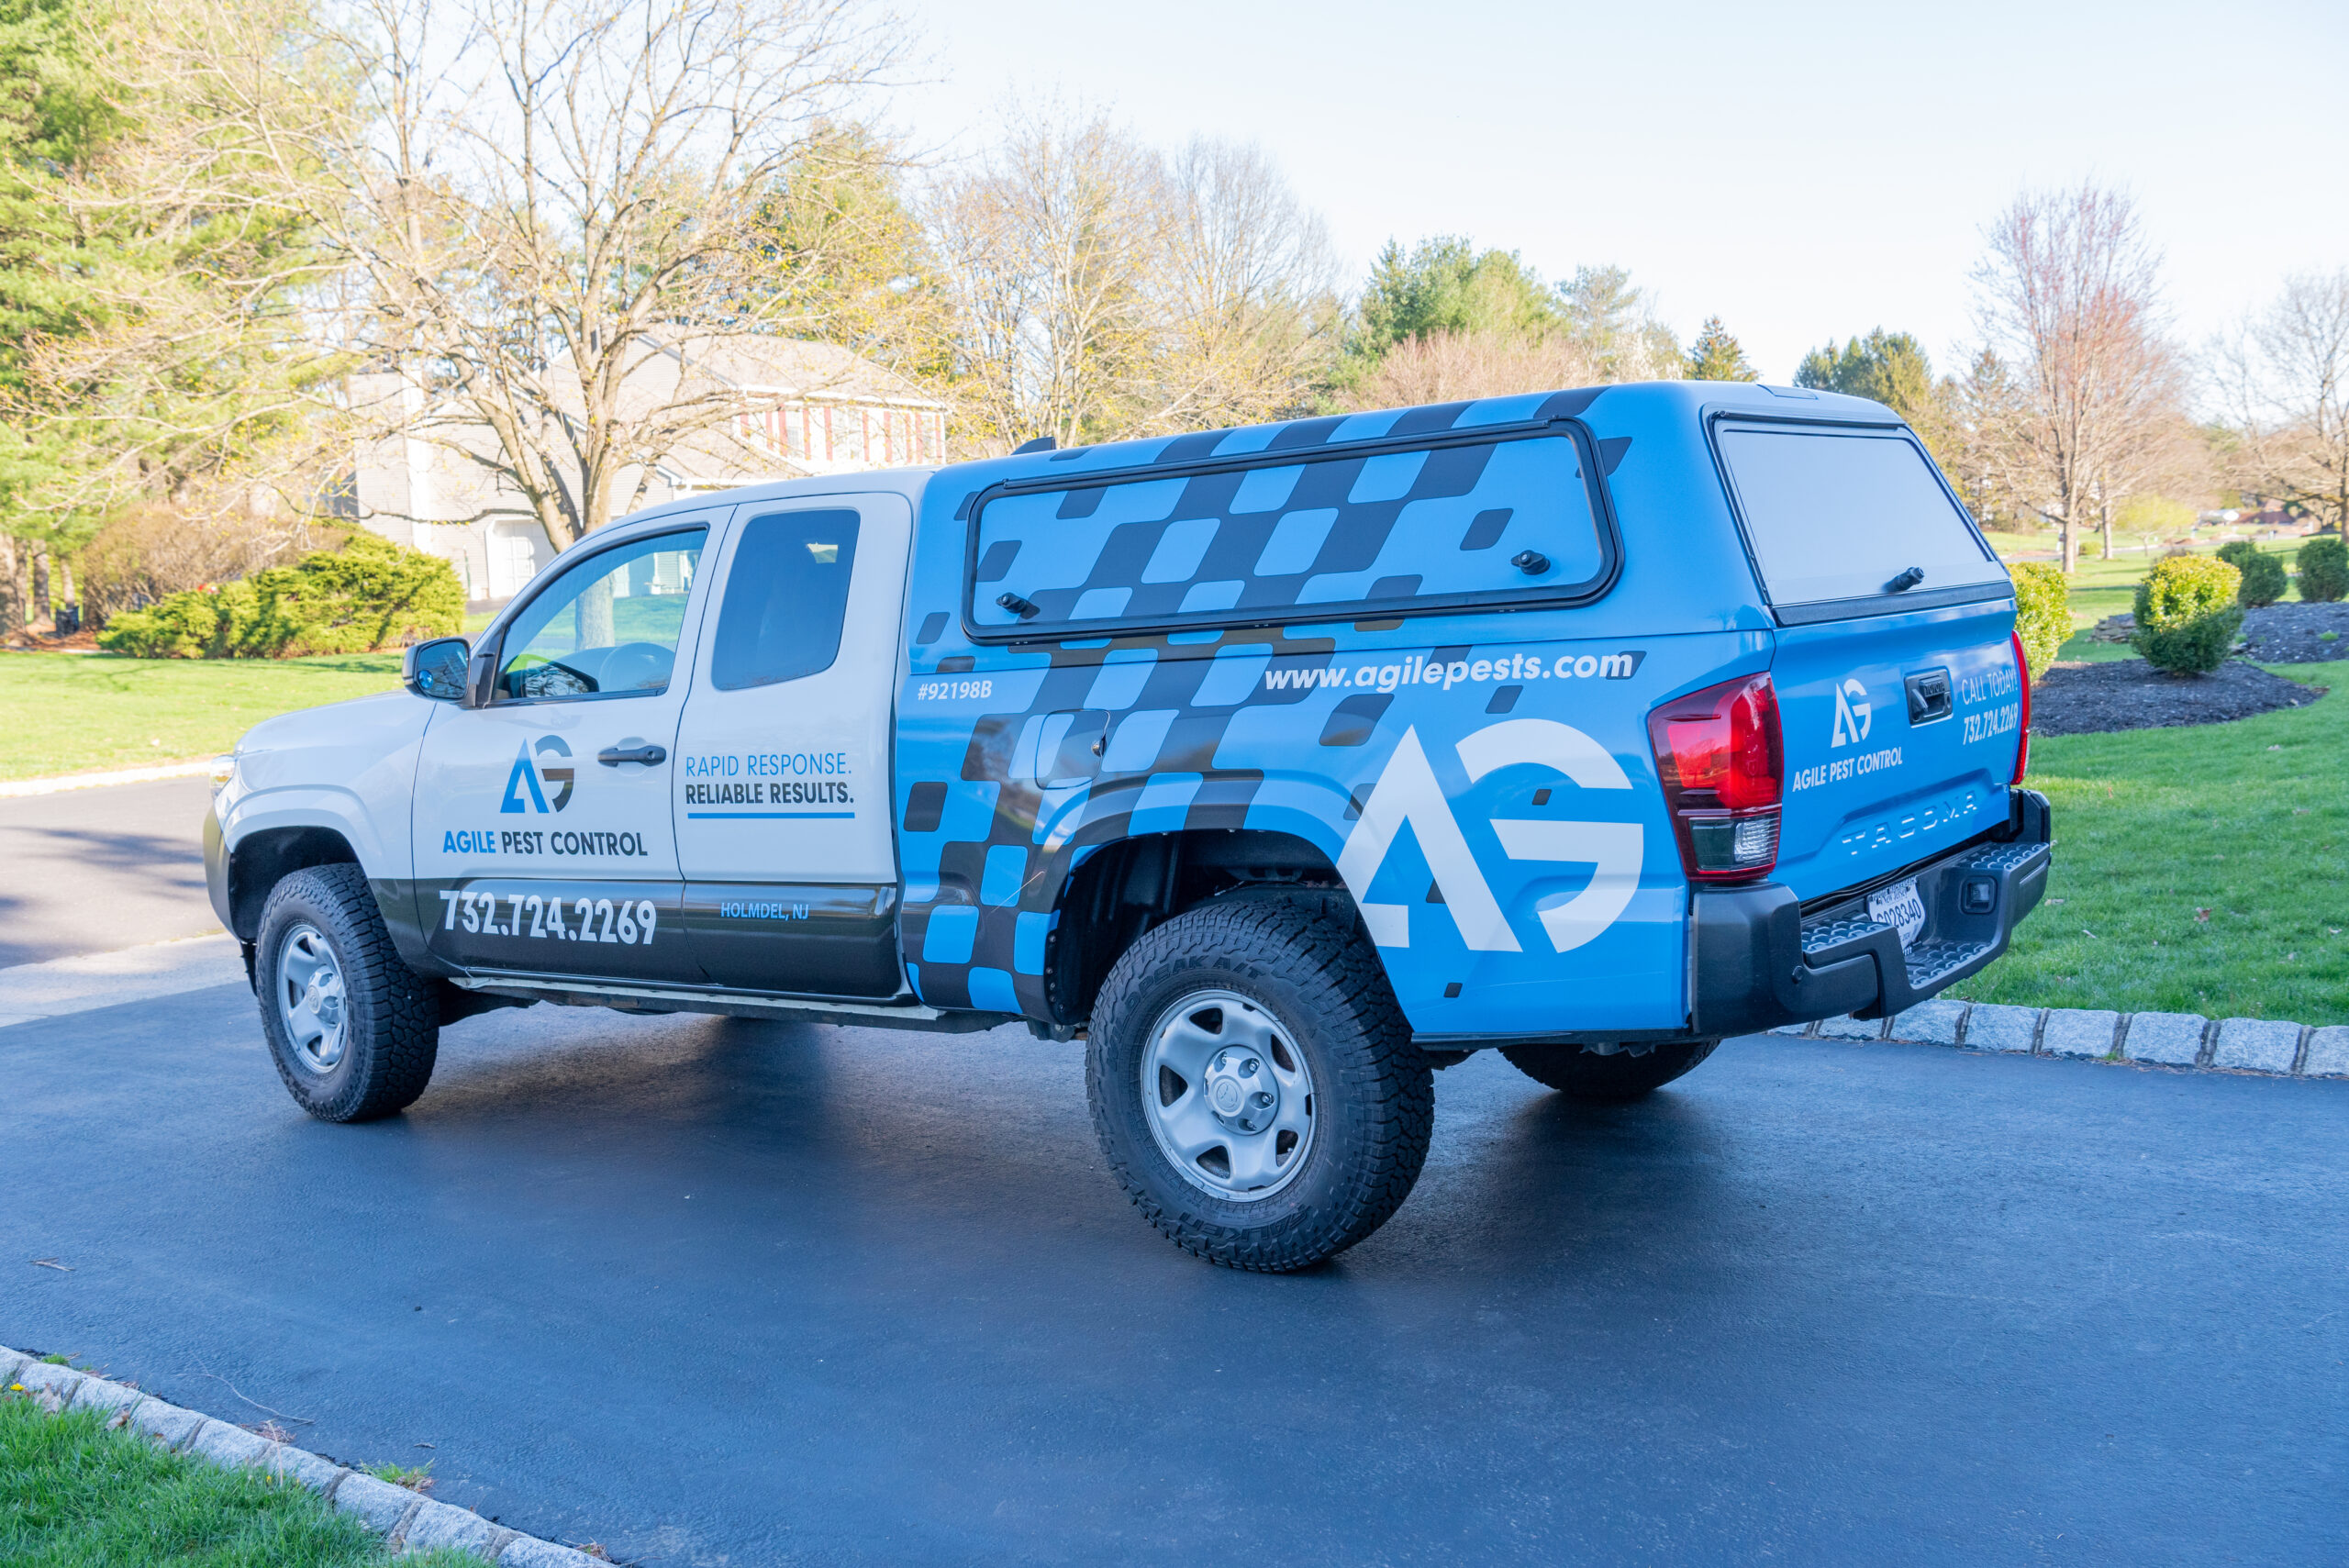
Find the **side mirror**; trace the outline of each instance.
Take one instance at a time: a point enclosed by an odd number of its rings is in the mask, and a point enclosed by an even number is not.
[[[455,701],[464,698],[471,648],[463,637],[436,639],[408,647],[404,656],[403,683],[411,693],[431,699]]]

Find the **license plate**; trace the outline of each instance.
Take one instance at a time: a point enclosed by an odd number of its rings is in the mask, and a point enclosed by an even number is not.
[[[1872,893],[1867,897],[1868,914],[1873,920],[1897,928],[1900,943],[1904,951],[1909,948],[1921,933],[1927,917],[1914,878],[1910,878]]]

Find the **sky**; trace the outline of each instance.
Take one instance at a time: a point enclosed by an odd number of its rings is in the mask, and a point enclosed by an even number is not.
[[[1257,143],[1326,221],[1353,288],[1385,241],[1451,233],[1510,250],[1552,280],[1587,263],[1624,265],[1684,342],[1718,313],[1766,381],[1788,381],[1807,349],[1878,326],[1917,334],[1942,370],[1955,370],[1976,339],[1970,280],[1985,225],[2021,190],[2096,180],[2129,190],[2165,259],[2167,299],[2180,339],[2196,348],[2273,295],[2286,273],[2349,264],[2349,0],[2241,0],[2222,5],[2013,4],[1522,4],[1513,0],[896,0],[928,55],[916,82],[889,95],[886,118],[947,161],[976,156],[1006,105],[1052,97],[1104,106],[1147,139],[1169,147],[1200,134]]]

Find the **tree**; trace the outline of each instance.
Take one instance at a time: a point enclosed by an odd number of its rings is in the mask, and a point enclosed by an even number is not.
[[[1464,236],[1438,236],[1419,241],[1408,250],[1391,239],[1376,259],[1358,308],[1353,350],[1358,358],[1373,363],[1396,344],[1437,334],[1484,335],[1514,342],[1538,339],[1563,325],[1556,297],[1514,252],[1490,249],[1479,253]]]
[[[2349,528],[2349,270],[2290,276],[2278,297],[2218,347],[2216,376],[2231,406],[2235,468],[2246,486],[2315,515],[2322,527],[2340,531]]]
[[[930,220],[956,312],[958,391],[974,433],[998,447],[1046,435],[1063,446],[1253,419],[1300,407],[1327,369],[1337,317],[1321,231],[1256,150],[1202,139],[1167,159],[1096,112],[1053,111],[1014,117],[989,160],[940,183]]]
[[[2160,259],[2145,239],[2127,196],[2089,183],[2070,191],[2023,194],[1988,227],[1987,252],[1976,269],[1977,318],[1984,337],[2011,373],[2019,414],[2003,431],[2018,444],[2002,462],[2010,482],[2061,528],[2063,570],[2076,570],[2080,528],[2133,490],[2175,452],[2184,381],[2177,359],[2165,339],[2158,281]]]
[[[341,295],[320,326],[351,359],[392,373],[401,390],[362,414],[453,452],[526,504],[560,548],[636,506],[662,455],[747,413],[745,397],[722,380],[670,376],[670,389],[648,391],[637,372],[659,361],[685,361],[716,335],[793,328],[771,283],[763,220],[783,172],[839,129],[847,102],[887,69],[892,50],[852,0],[355,0],[273,52],[221,50],[169,6],[187,0],[124,0],[141,6],[150,73],[206,96],[246,154],[267,164],[274,207],[300,222],[337,269]]]
[[[1832,340],[1806,355],[1795,376],[1794,385],[1872,399],[1891,407],[1914,429],[1954,483],[1958,478],[1952,460],[1956,433],[1953,402],[1956,389],[1937,382],[1925,350],[1912,335],[1877,328],[1862,337],[1856,335],[1840,347]]]
[[[1599,381],[1610,383],[1677,377],[1686,364],[1673,333],[1653,317],[1645,292],[1632,285],[1627,270],[1609,265],[1579,267],[1573,278],[1558,285],[1557,292],[1566,337],[1594,361]]]
[[[1719,316],[1707,317],[1689,351],[1687,376],[1693,380],[1757,382],[1760,374],[1750,366],[1737,339],[1727,331]]]

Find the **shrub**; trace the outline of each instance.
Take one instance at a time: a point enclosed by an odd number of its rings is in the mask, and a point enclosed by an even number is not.
[[[2300,548],[2299,558],[2299,584],[2300,599],[2307,602],[2331,603],[2349,595],[2349,546],[2341,536],[2321,536],[2310,539]]]
[[[2134,601],[2135,647],[2152,665],[2176,674],[2203,674],[2216,669],[2230,652],[2243,618],[2235,600],[2243,575],[2230,562],[2199,555],[2176,554],[2160,559],[2137,588]]]
[[[2279,601],[2287,586],[2287,575],[2281,558],[2259,551],[2250,540],[2232,540],[2219,547],[2216,558],[2237,568],[2241,580],[2237,594],[2239,603],[2245,607],[2262,607]]]
[[[146,609],[118,613],[98,637],[99,645],[111,651],[150,658],[266,658],[373,651],[407,639],[453,634],[462,628],[464,593],[448,562],[363,532],[354,534],[341,550],[314,553],[292,567],[272,567],[239,582],[172,595]]]
[[[2021,641],[2031,680],[2040,679],[2071,633],[2067,583],[2059,568],[2042,562],[2017,562],[2009,566],[2017,601],[2016,630]]]
[[[351,530],[317,518],[260,518],[234,510],[217,515],[184,511],[166,503],[152,501],[114,517],[83,547],[74,559],[74,577],[86,623],[98,628],[113,616],[156,603],[174,594],[239,579],[323,549],[340,549]]]

